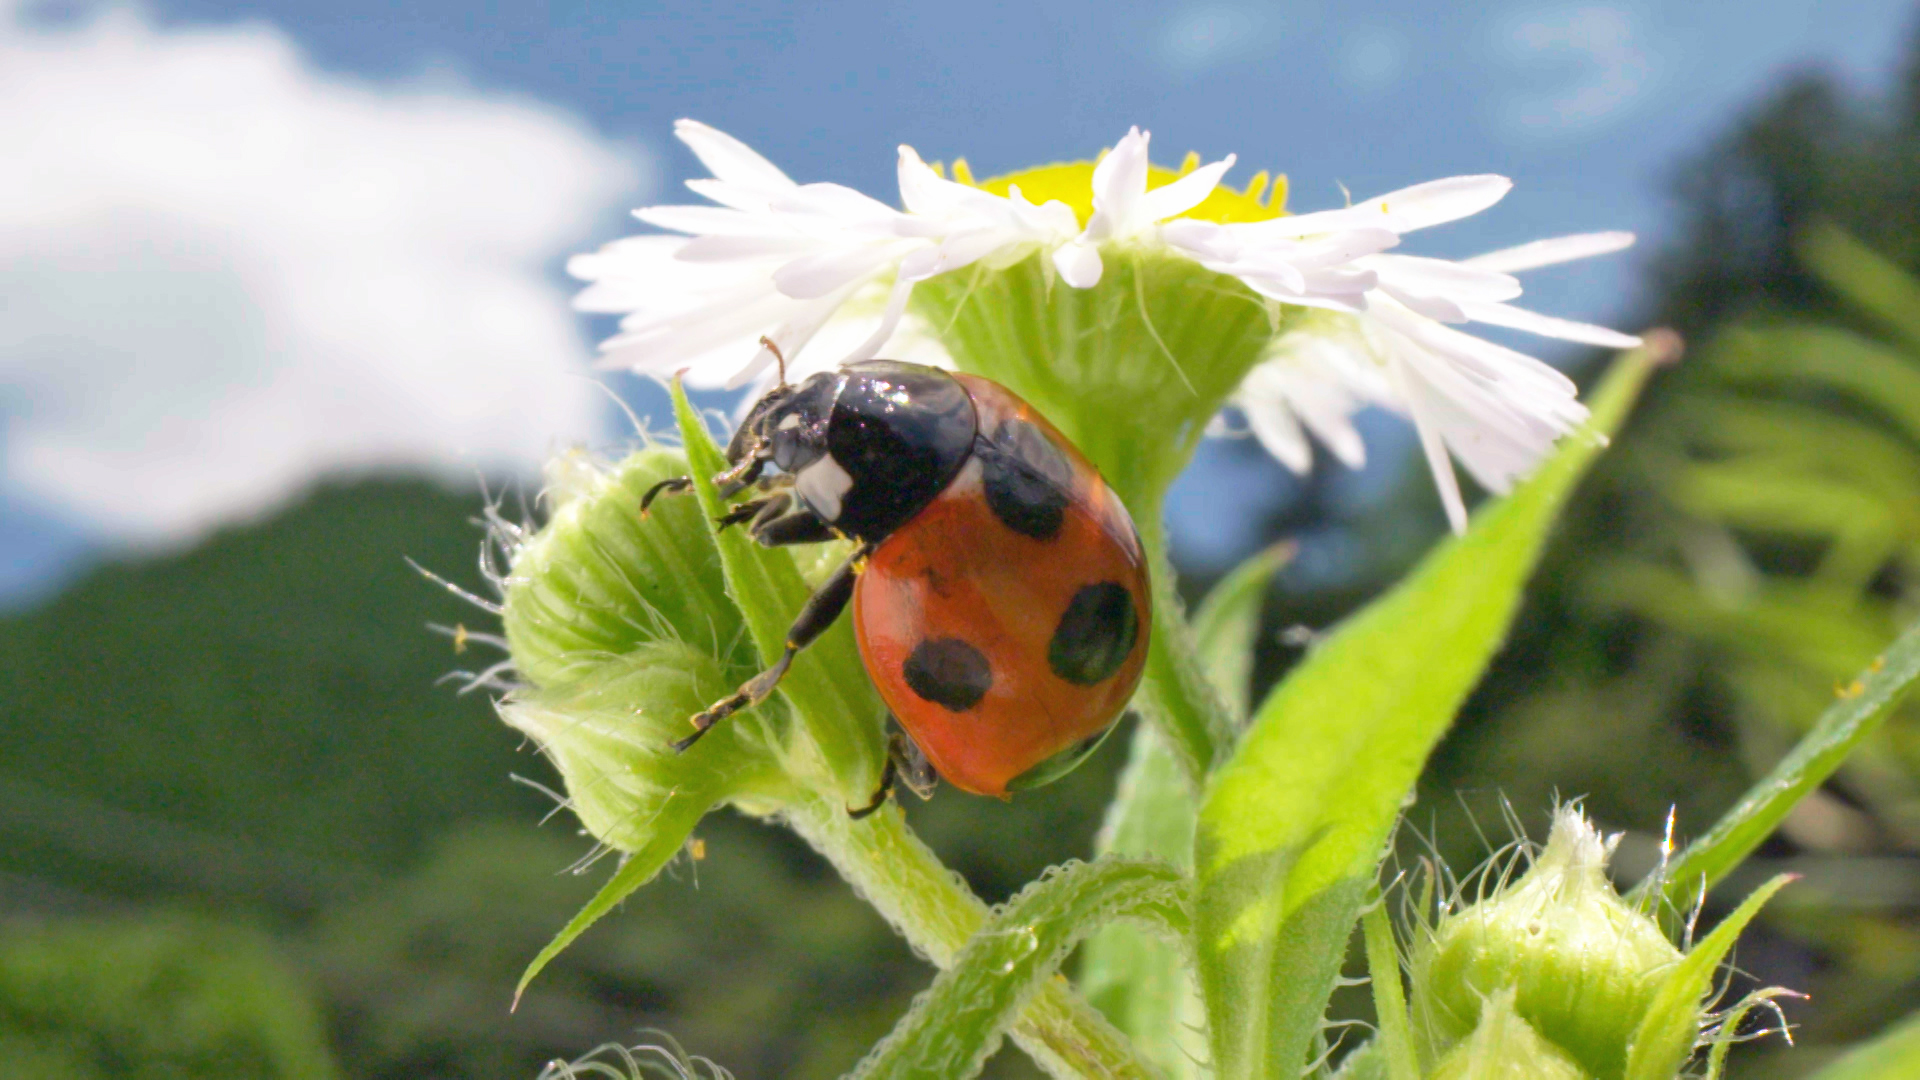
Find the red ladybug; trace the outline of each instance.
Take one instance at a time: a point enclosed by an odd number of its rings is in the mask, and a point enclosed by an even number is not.
[[[695,733],[674,745],[683,750],[720,719],[769,695],[795,655],[835,621],[850,601],[864,667],[910,741],[894,739],[881,789],[860,815],[879,808],[897,778],[924,797],[935,782],[927,766],[964,791],[996,796],[1055,780],[1090,754],[1124,708],[1141,676],[1147,651],[1151,602],[1145,559],[1129,513],[1091,464],[1046,419],[1011,391],[985,378],[877,359],[774,387],[755,404],[727,447],[730,468],[715,478],[724,497],[752,488],[759,493],[721,518],[722,526],[745,523],[754,539],[767,547],[849,538],[860,546],[803,607],[778,663],[693,719]],[[677,477],[647,493],[686,489],[689,480]]]

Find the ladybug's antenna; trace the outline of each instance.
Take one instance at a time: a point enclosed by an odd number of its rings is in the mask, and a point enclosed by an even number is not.
[[[770,337],[762,335],[759,340],[759,344],[773,354],[778,364],[779,385],[783,386],[787,384],[786,373],[786,359],[783,353],[776,343]]]

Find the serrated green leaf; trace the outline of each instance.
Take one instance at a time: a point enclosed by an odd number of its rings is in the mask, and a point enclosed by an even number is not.
[[[799,655],[778,688],[814,742],[846,805],[863,805],[877,787],[886,752],[881,722],[884,713],[876,692],[865,675],[849,619],[844,618]],[[711,479],[728,465],[677,379],[672,388],[675,412],[699,503],[714,535],[729,595],[740,609],[764,664],[771,664],[781,653],[792,621],[811,593],[788,551],[758,546],[739,528],[721,530],[714,521],[728,510]]]
[[[1212,778],[1202,805],[1196,841],[1198,964],[1211,1022],[1214,1064],[1223,1080],[1291,1075],[1301,1067],[1325,1011],[1351,931],[1389,832],[1426,759],[1503,640],[1554,517],[1600,446],[1600,439],[1576,435],[1515,492],[1481,512],[1467,535],[1445,542],[1405,581],[1328,637],[1263,704],[1235,754]],[[1593,400],[1593,429],[1604,433],[1618,426],[1654,362],[1643,349],[1622,357]]]
[[[1905,1080],[1920,1075],[1920,1013],[1915,1013],[1873,1039],[1853,1049],[1812,1076],[1808,1080]]]
[[[1920,674],[1920,624],[1907,630],[1854,684],[1842,688],[1842,698],[1825,711],[1808,735],[1707,832],[1693,843],[1661,873],[1637,886],[1632,895],[1642,897],[1657,888],[1670,906],[1683,909],[1733,870],[1769,835],[1804,796],[1824,782],[1884,720],[1903,693]]]
[[[1704,1000],[1711,988],[1715,974],[1740,934],[1770,898],[1793,879],[1793,875],[1779,875],[1752,893],[1678,964],[1666,978],[1635,1033],[1629,1052],[1625,1080],[1673,1080],[1694,1048]]]
[[[1137,860],[1103,859],[1060,868],[1023,889],[984,925],[895,1028],[852,1075],[859,1080],[936,1077],[964,1080],[977,1074],[1029,997],[1049,980],[1075,943],[1095,928],[1118,917],[1145,920],[1173,936],[1184,936],[1190,928],[1186,876],[1164,864]]]

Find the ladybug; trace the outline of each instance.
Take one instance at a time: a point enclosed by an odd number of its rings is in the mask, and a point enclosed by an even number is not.
[[[774,387],[755,403],[727,446],[728,469],[714,478],[724,498],[752,489],[757,494],[719,519],[722,527],[743,524],[758,543],[773,546],[850,539],[857,549],[803,606],[776,664],[692,719],[695,733],[673,745],[683,751],[723,717],[766,699],[799,652],[835,622],[849,603],[864,667],[906,737],[893,736],[880,790],[857,817],[879,809],[897,780],[927,798],[937,776],[970,793],[1001,797],[1057,779],[1090,754],[1128,703],[1145,667],[1151,612],[1148,570],[1136,529],[1124,505],[1077,448],[1027,402],[990,379],[901,362],[874,359]],[[664,490],[686,490],[688,477],[656,484],[641,506]]]

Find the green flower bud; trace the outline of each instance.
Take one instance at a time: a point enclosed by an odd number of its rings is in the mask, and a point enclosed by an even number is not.
[[[596,839],[623,852],[656,854],[662,862],[676,852],[701,817],[722,801],[779,801],[788,791],[782,767],[784,724],[743,715],[718,727],[685,753],[676,753],[669,743],[685,734],[687,718],[732,688],[720,664],[711,654],[679,641],[641,643],[625,655],[597,664],[580,679],[553,687],[529,688],[509,696],[499,707],[504,721],[532,738],[565,779],[569,806]]]
[[[1508,994],[1518,1017],[1594,1077],[1609,1080],[1622,1077],[1639,1028],[1683,956],[1652,918],[1616,894],[1604,871],[1612,847],[1576,809],[1569,807],[1558,812],[1547,844],[1529,871],[1488,899],[1443,917],[1416,950],[1414,964],[1414,1015],[1423,1024],[1429,1059],[1444,1058],[1481,1027],[1484,1008],[1497,995]],[[1680,1041],[1670,1055],[1677,1066],[1690,1053],[1698,1028],[1698,1012],[1668,1036]]]
[[[1495,994],[1481,1006],[1479,1018],[1471,1034],[1448,1051],[1430,1075],[1429,1080],[1588,1080],[1588,1076],[1566,1054],[1542,1038],[1514,1010],[1516,991],[1510,987]]]
[[[546,494],[552,516],[543,528],[516,546],[508,577],[502,624],[520,677],[537,686],[558,686],[582,677],[597,666],[653,641],[680,641],[702,650],[739,678],[751,676],[753,663],[738,611],[726,595],[718,556],[694,498],[662,495],[642,517],[640,499],[659,481],[688,473],[685,458],[675,450],[645,448],[617,464],[605,467],[580,450],[562,454],[549,464]]]

